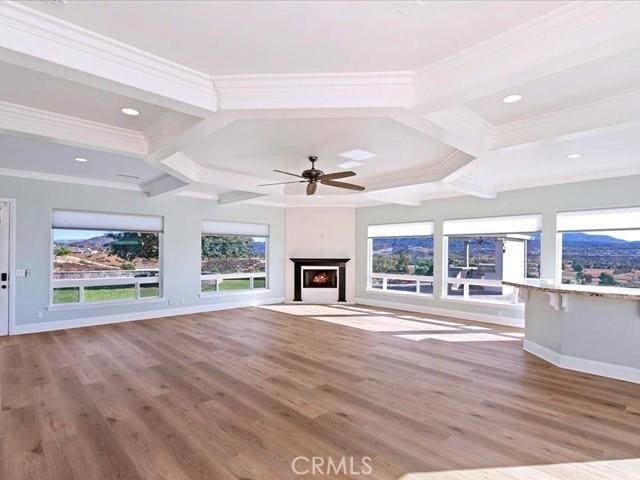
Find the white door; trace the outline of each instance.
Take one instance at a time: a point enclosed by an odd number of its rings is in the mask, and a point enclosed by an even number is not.
[[[12,279],[10,275],[10,213],[10,204],[6,202],[0,202],[0,336],[4,335],[8,335],[9,329],[10,292]]]

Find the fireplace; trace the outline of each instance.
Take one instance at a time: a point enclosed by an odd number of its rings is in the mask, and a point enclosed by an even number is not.
[[[305,301],[332,302],[346,302],[346,263],[351,259],[327,258],[292,258],[290,259],[294,264],[294,301],[303,301],[303,291],[308,297]]]
[[[337,288],[337,268],[329,268],[325,269],[304,269],[303,282],[303,288]]]

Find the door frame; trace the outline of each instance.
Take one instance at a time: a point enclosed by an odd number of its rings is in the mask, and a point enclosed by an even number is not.
[[[9,291],[8,324],[8,335],[15,335],[15,302],[16,280],[15,276],[16,270],[16,199],[0,197],[0,202],[7,203],[9,210],[9,264],[8,268],[9,278]]]

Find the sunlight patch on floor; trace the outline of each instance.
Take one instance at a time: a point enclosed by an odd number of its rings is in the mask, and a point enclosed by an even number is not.
[[[640,476],[640,459],[615,460],[574,463],[555,464],[534,466],[525,466],[498,468],[448,471],[424,473],[412,473],[402,476],[400,480],[531,480],[637,480]]]
[[[424,322],[434,323],[442,325],[455,326],[466,326],[465,324],[452,322],[421,317],[405,315],[401,315],[403,316],[399,316],[399,318],[415,320],[426,321]]]
[[[343,308],[324,305],[310,305],[302,304],[300,305],[269,305],[258,307],[260,308],[281,313],[298,316],[330,315],[364,315],[364,312],[351,311]]]
[[[506,332],[501,334],[503,335],[516,338],[524,338],[525,334],[522,332]]]
[[[430,340],[428,339],[450,342],[470,342],[503,341],[516,341],[520,339],[502,336],[489,333],[453,333],[449,334],[404,334],[394,335],[397,337],[415,341]]]
[[[318,316],[311,317],[314,319],[373,332],[389,332],[412,331],[419,331],[442,330],[443,328],[448,331],[458,329],[451,327],[444,327],[421,322],[412,321],[390,316],[365,316],[344,317]]]

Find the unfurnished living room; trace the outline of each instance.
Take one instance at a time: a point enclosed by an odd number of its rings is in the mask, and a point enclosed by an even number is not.
[[[640,1],[382,1],[0,0],[0,480],[640,480]]]

